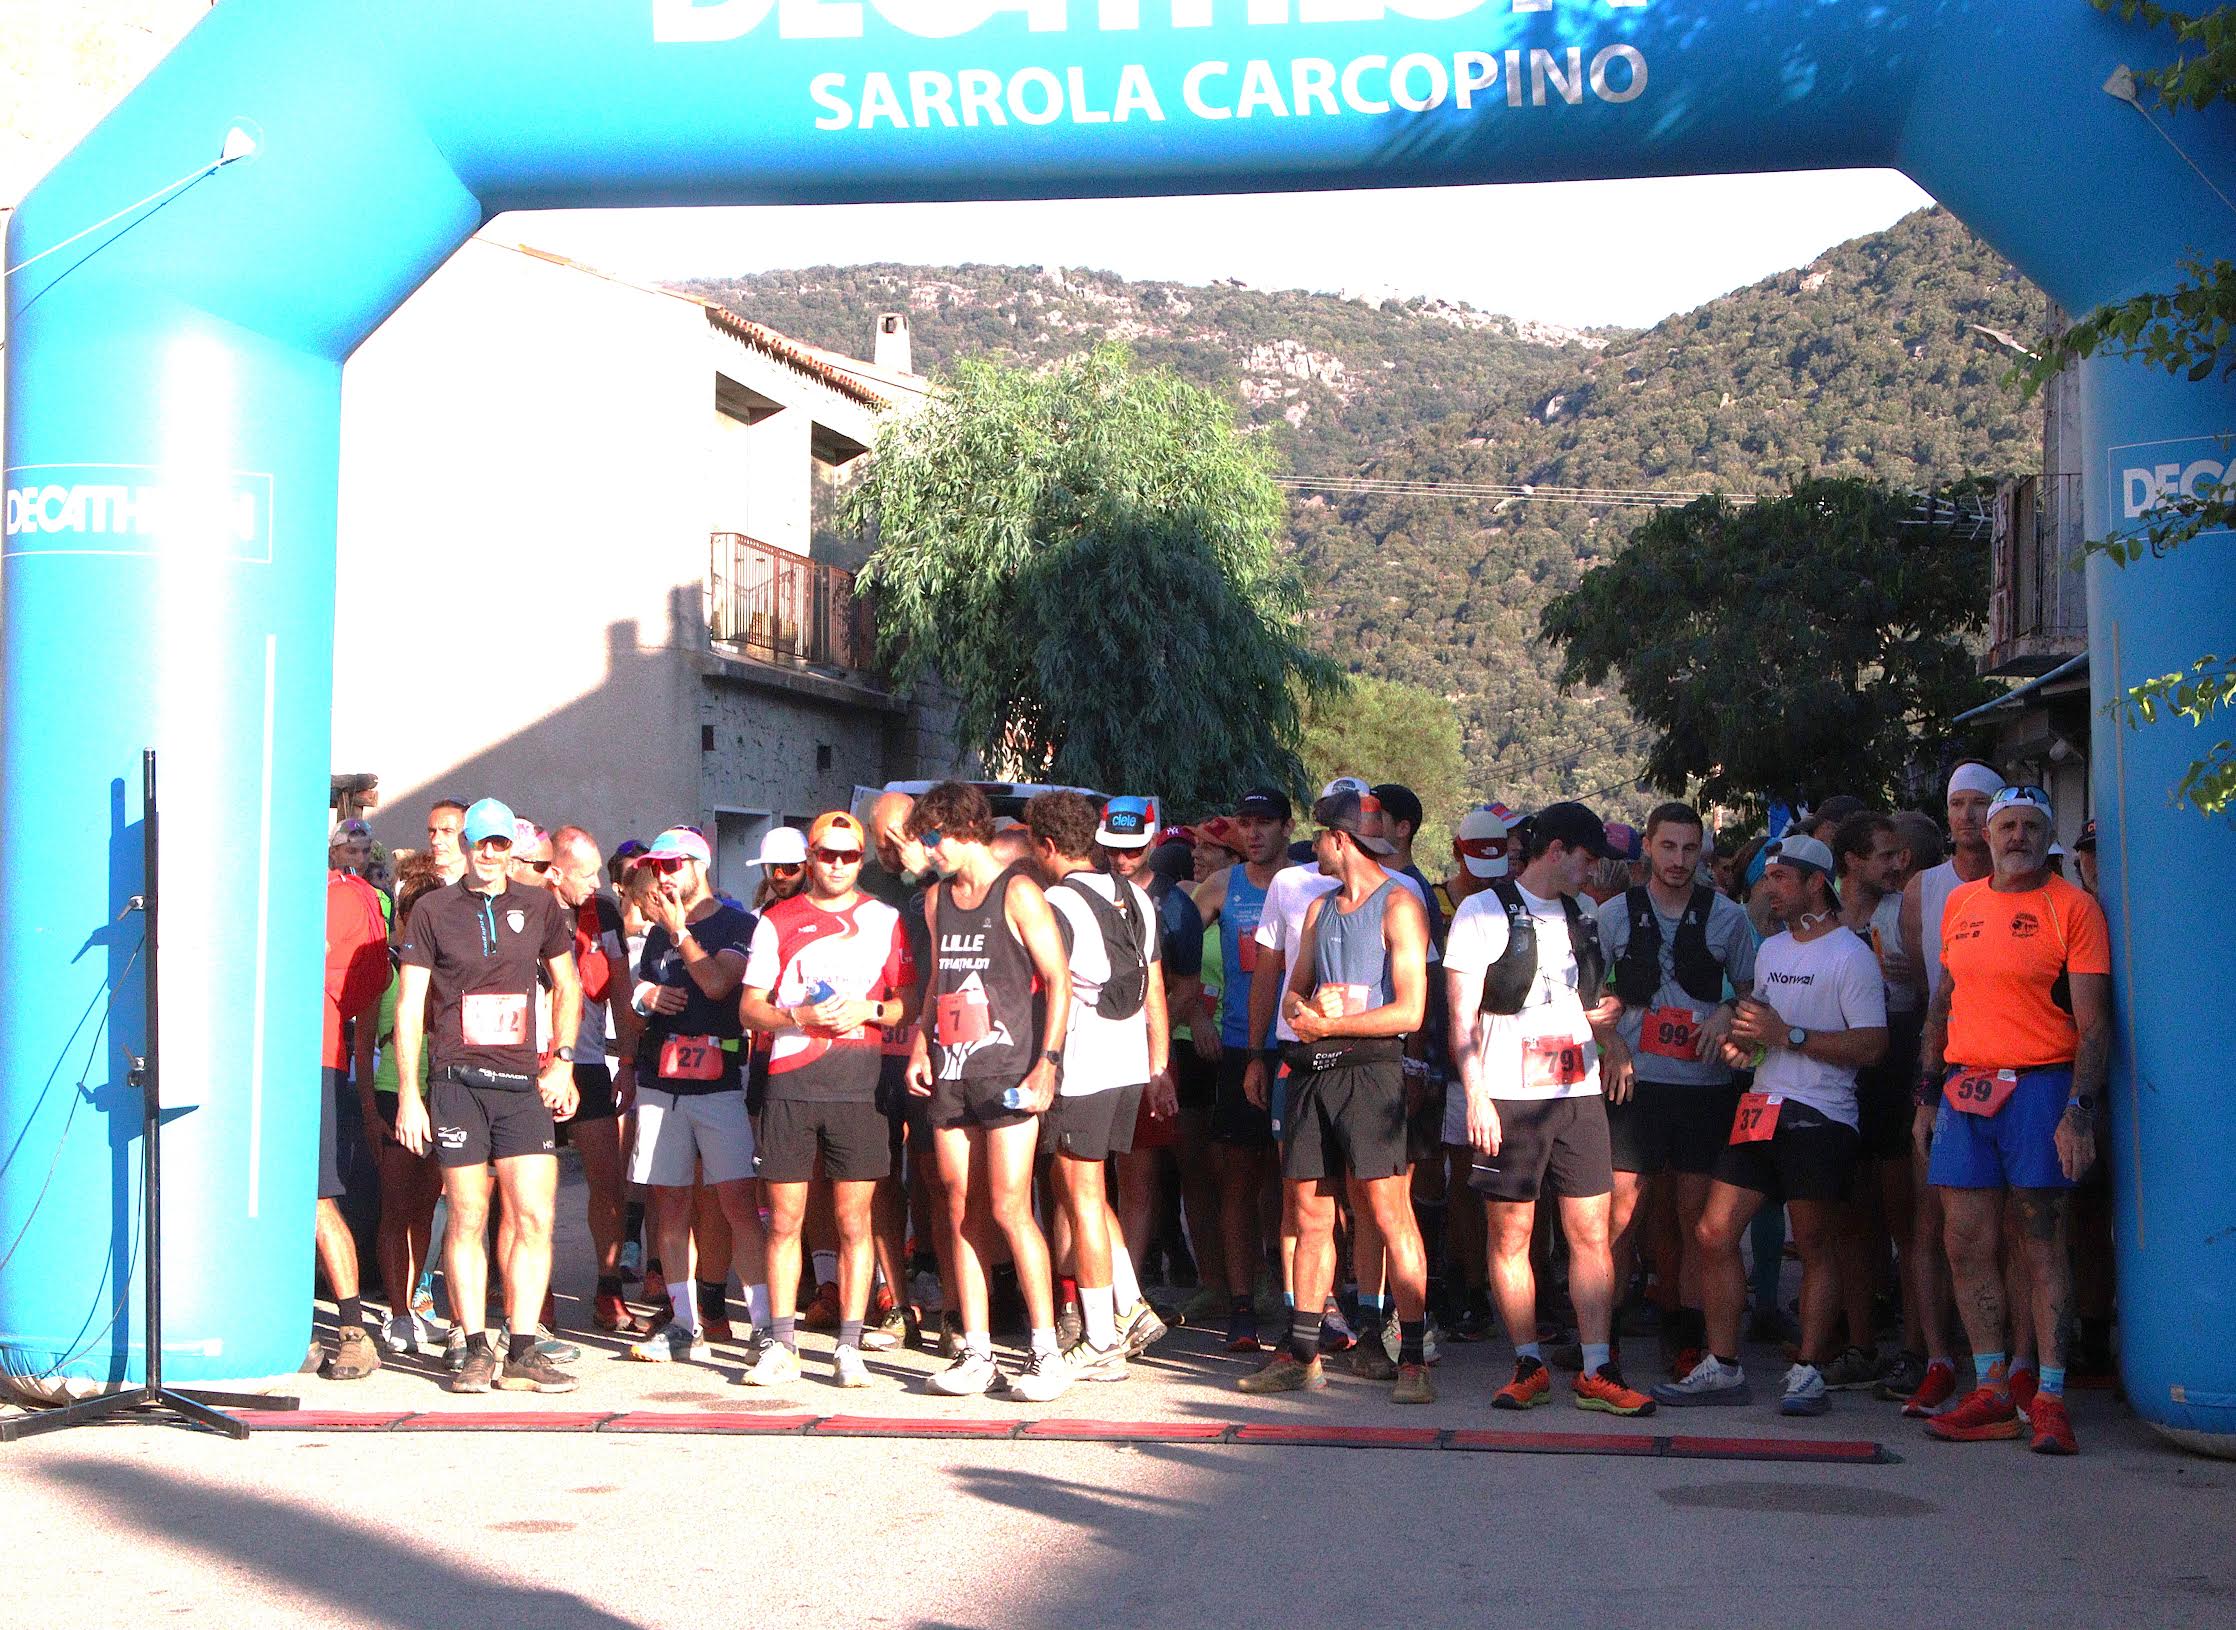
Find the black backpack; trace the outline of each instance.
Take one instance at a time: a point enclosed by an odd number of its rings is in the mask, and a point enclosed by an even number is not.
[[[1075,873],[1062,879],[1058,886],[1069,888],[1086,901],[1100,931],[1111,971],[1101,987],[1094,1008],[1100,1018],[1125,1021],[1140,1013],[1145,1005],[1148,976],[1148,925],[1134,898],[1133,888],[1116,879],[1118,902],[1114,905]]]
[[[1508,918],[1508,943],[1500,958],[1487,970],[1480,1011],[1510,1016],[1521,1011],[1537,972],[1536,923],[1517,887],[1508,879],[1494,881],[1491,889]],[[1606,967],[1595,920],[1582,912],[1573,899],[1564,895],[1561,899],[1578,973],[1578,997],[1587,1010],[1599,1001]]]
[[[1649,1005],[1661,987],[1661,935],[1656,911],[1647,888],[1634,887],[1626,891],[1625,902],[1629,930],[1625,951],[1614,963],[1610,984],[1626,1005],[1641,1008]],[[1694,1000],[1713,1005],[1722,999],[1724,969],[1707,943],[1706,930],[1715,897],[1712,890],[1696,885],[1680,918],[1675,937],[1673,960],[1677,984]]]

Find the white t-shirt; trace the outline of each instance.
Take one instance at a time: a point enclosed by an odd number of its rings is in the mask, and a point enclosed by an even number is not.
[[[1127,1020],[1105,1019],[1094,1008],[1111,971],[1109,953],[1092,908],[1071,885],[1075,879],[1115,905],[1118,880],[1106,873],[1080,871],[1045,890],[1047,899],[1069,931],[1072,996],[1059,1090],[1062,1097],[1084,1096],[1148,1082],[1150,1074],[1147,1006]],[[1139,885],[1127,883],[1147,938],[1146,953],[1152,965],[1161,961],[1157,910]]]
[[[1545,900],[1516,887],[1535,924],[1537,971],[1519,1014],[1475,1013],[1475,1044],[1489,1092],[1495,1099],[1545,1100],[1596,1095],[1600,1090],[1598,1052],[1578,989],[1579,974],[1565,911],[1559,899]],[[1446,971],[1473,975],[1486,971],[1503,956],[1510,939],[1505,907],[1493,891],[1487,889],[1464,899],[1453,917],[1444,953]]]
[[[1339,879],[1323,874],[1315,863],[1287,866],[1269,884],[1254,937],[1258,945],[1281,953],[1285,959],[1293,959],[1294,949],[1301,939],[1304,920],[1313,901],[1338,889]],[[1403,872],[1384,865],[1384,873],[1410,891],[1426,912],[1427,902],[1419,883]],[[1298,1039],[1285,1017],[1285,1000],[1276,1008],[1276,1041],[1293,1042]],[[1432,939],[1427,946],[1426,962],[1436,964],[1439,954]]]
[[[1758,954],[1754,995],[1772,1007],[1786,1026],[1813,1031],[1885,1028],[1886,1016],[1884,988],[1877,960],[1863,940],[1843,926],[1804,944],[1785,931],[1766,942]],[[1792,1098],[1851,1128],[1858,1125],[1854,1068],[1820,1061],[1781,1046],[1773,1046],[1756,1072],[1754,1091]]]

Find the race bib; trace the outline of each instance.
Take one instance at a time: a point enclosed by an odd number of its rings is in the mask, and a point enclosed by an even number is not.
[[[941,1047],[952,1048],[971,1045],[985,1040],[991,1031],[990,1006],[983,990],[974,989],[938,995],[935,1013],[935,1036]]]
[[[711,1036],[678,1036],[666,1038],[659,1053],[658,1070],[661,1079],[700,1082],[720,1081],[724,1073],[723,1052],[719,1038]]]
[[[1640,1049],[1645,1053],[1665,1058],[1697,1062],[1697,1047],[1702,1027],[1700,1022],[1688,1008],[1669,1006],[1649,1010],[1642,1019]]]
[[[516,1047],[526,1045],[528,1040],[528,996],[524,993],[481,992],[464,994],[461,1015],[463,1038],[467,1045],[478,1047]]]
[[[1771,1141],[1776,1129],[1783,1101],[1783,1096],[1750,1091],[1741,1096],[1728,1143],[1736,1145]]]
[[[1999,1113],[2015,1091],[2018,1081],[2017,1073],[2011,1070],[1961,1070],[1944,1084],[1944,1098],[1950,1107],[1958,1112],[1981,1117],[1993,1117]]]
[[[1346,984],[1319,985],[1315,993],[1315,999],[1323,1018],[1337,1018],[1368,1012],[1368,988],[1362,985]]]
[[[1245,932],[1238,937],[1240,967],[1242,972],[1247,977],[1255,972],[1260,947],[1253,932]]]
[[[1586,1062],[1583,1042],[1561,1037],[1530,1037],[1523,1041],[1523,1075],[1525,1087],[1534,1090],[1564,1088],[1580,1084],[1586,1077]]]

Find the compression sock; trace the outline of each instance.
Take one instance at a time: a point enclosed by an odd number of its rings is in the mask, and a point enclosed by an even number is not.
[[[601,1298],[607,1297],[620,1298],[623,1293],[623,1278],[617,1274],[602,1274],[597,1276],[596,1293]]]
[[[746,1286],[749,1321],[757,1328],[766,1328],[771,1316],[771,1307],[768,1285],[764,1282]]]
[[[1112,1263],[1112,1286],[1115,1308],[1130,1309],[1141,1300],[1141,1290],[1135,1266],[1127,1247],[1114,1233],[1109,1244]]]
[[[2000,1394],[2008,1391],[2008,1374],[2006,1366],[2006,1355],[2000,1351],[1978,1351],[1973,1356],[1976,1385]]]
[[[1581,1350],[1583,1372],[1587,1375],[1597,1374],[1609,1365],[1611,1344],[1582,1343]]]
[[[1323,1318],[1319,1312],[1294,1311],[1291,1316],[1289,1342],[1291,1354],[1299,1363],[1309,1364],[1315,1361],[1318,1354]]]
[[[1405,1319],[1400,1317],[1398,1324],[1400,1335],[1400,1349],[1398,1361],[1401,1365],[1419,1365],[1424,1363],[1425,1319]]]
[[[797,1314],[774,1317],[771,1324],[772,1339],[796,1355],[798,1350],[797,1329]]]
[[[537,1339],[533,1331],[525,1333],[513,1332],[509,1338],[506,1362],[510,1365],[522,1364],[532,1357],[535,1351]]]
[[[2062,1398],[2065,1389],[2066,1369],[2062,1366],[2055,1367],[2043,1366],[2038,1370],[2038,1389],[2040,1393]]]
[[[1115,1344],[1117,1338],[1114,1313],[1115,1299],[1112,1287],[1080,1287],[1080,1301],[1086,1337],[1091,1346],[1105,1350]]]
[[[811,1253],[812,1267],[818,1287],[827,1283],[834,1283],[837,1276],[837,1252],[828,1250],[819,1250]]]
[[[727,1320],[726,1282],[711,1282],[700,1280],[696,1282],[698,1305],[702,1323]]]
[[[338,1333],[345,1333],[352,1328],[362,1324],[361,1298],[356,1295],[337,1299],[338,1308],[337,1317]]]

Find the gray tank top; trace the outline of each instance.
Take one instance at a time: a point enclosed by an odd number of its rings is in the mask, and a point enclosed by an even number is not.
[[[1344,1012],[1357,1013],[1388,1005],[1394,998],[1384,934],[1384,918],[1395,880],[1389,878],[1347,915],[1336,907],[1339,895],[1327,895],[1316,926],[1316,987],[1347,987]]]
[[[1920,944],[1915,950],[1925,969],[1928,1003],[1939,983],[1941,975],[1941,928],[1947,900],[1962,881],[1952,861],[1945,861],[1920,875]]]

